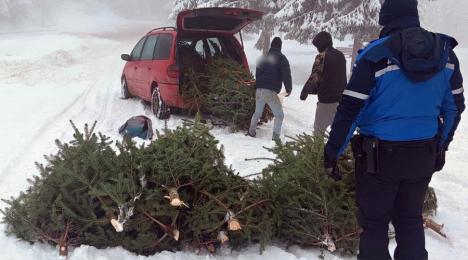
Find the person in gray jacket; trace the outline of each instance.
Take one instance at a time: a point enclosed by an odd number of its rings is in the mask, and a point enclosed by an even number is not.
[[[284,83],[287,93],[286,98],[292,93],[292,81],[290,65],[288,60],[285,55],[281,53],[282,45],[282,40],[278,37],[273,39],[269,53],[265,56],[261,58],[257,65],[256,74],[256,109],[251,121],[250,129],[247,134],[252,137],[256,137],[256,130],[263,113],[265,105],[268,104],[274,115],[273,141],[279,139],[281,134],[282,123],[284,118],[284,114],[282,104],[278,96]]]

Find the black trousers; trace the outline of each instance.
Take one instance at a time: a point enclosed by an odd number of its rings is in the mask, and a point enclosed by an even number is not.
[[[367,172],[366,157],[356,158],[356,197],[359,210],[359,221],[363,231],[360,238],[360,251],[358,259],[365,260],[385,260],[392,259],[388,249],[389,239],[388,235],[389,223],[392,222],[395,228],[397,247],[394,254],[395,260],[423,260],[428,259],[428,254],[425,248],[425,237],[422,214],[425,196],[434,171],[437,149],[437,145],[435,140],[415,142],[381,142],[378,151],[379,162],[378,173],[372,174]]]

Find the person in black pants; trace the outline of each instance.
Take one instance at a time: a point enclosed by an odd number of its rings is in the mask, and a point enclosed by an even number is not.
[[[331,133],[325,148],[324,163],[327,174],[336,180],[341,178],[337,165],[337,159],[343,152],[357,129],[358,133],[351,141],[356,162],[356,198],[359,211],[359,219],[362,230],[358,260],[383,260],[392,259],[388,249],[388,226],[391,221],[395,227],[397,246],[393,256],[397,260],[421,260],[428,259],[428,253],[425,248],[425,240],[422,215],[423,203],[428,186],[434,172],[442,170],[445,163],[445,156],[465,109],[463,82],[459,62],[453,50],[457,45],[456,40],[446,35],[429,32],[420,27],[416,0],[386,0],[382,6],[379,23],[384,26],[379,39],[372,42],[360,52],[353,69],[353,75],[344,92],[335,117]]]
[[[435,138],[421,141],[405,142],[384,142],[380,141],[377,149],[379,165],[377,173],[373,173],[368,170],[368,161],[361,142],[361,150],[355,154],[356,160],[356,198],[360,216],[359,221],[364,230],[361,236],[359,259],[380,259],[384,260],[391,259],[388,249],[388,224],[391,220],[395,228],[397,242],[398,246],[395,253],[395,259],[427,259],[427,253],[425,249],[423,224],[422,219],[423,205],[428,186],[434,171],[434,164],[428,163],[436,161],[437,142]],[[369,140],[364,137],[355,137],[364,140]]]

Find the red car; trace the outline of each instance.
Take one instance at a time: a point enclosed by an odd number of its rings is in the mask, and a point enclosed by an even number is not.
[[[235,8],[205,8],[185,11],[179,14],[177,20],[177,28],[171,27],[166,27],[155,29],[146,34],[136,45],[130,55],[124,54],[120,57],[127,62],[121,78],[122,97],[126,99],[134,96],[150,102],[153,113],[160,119],[165,119],[169,117],[171,108],[187,109],[190,102],[182,98],[179,81],[181,77],[179,67],[181,56],[193,53],[203,61],[217,55],[231,58],[242,64],[248,69],[247,59],[243,47],[241,31],[248,24],[262,18],[264,13],[252,10]],[[240,41],[234,36],[239,33]]]

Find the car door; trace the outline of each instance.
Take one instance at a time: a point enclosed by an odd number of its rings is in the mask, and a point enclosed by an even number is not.
[[[154,53],[153,60],[153,69],[154,67],[153,73],[154,79],[159,86],[162,96],[166,97],[166,89],[163,87],[174,81],[169,78],[168,72],[169,66],[173,65],[173,62],[171,58],[172,52],[174,45],[174,36],[170,33],[160,33],[158,39]],[[150,95],[152,93],[146,92]]]
[[[147,37],[143,37],[136,45],[133,50],[130,56],[131,56],[131,60],[127,62],[126,69],[126,78],[128,86],[130,93],[134,94],[135,95],[139,95],[138,78],[138,68],[141,56],[142,51],[146,38]]]
[[[153,60],[155,49],[156,44],[159,36],[156,34],[154,35],[149,35],[146,40],[142,51],[141,58],[138,64],[137,74],[138,80],[138,88],[141,94],[141,97],[146,100],[151,100],[151,94],[147,94],[151,92],[151,87],[153,79],[153,74],[159,69],[153,66]]]

